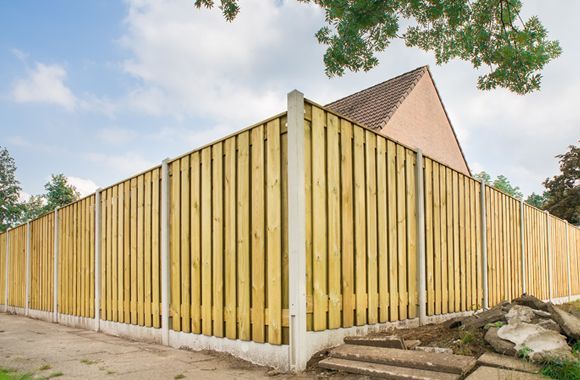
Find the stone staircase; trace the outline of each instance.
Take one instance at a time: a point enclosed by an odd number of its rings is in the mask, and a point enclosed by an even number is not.
[[[451,354],[410,350],[406,349],[405,342],[395,339],[390,339],[383,337],[366,337],[362,338],[345,338],[346,343],[331,350],[329,357],[319,362],[319,366],[326,369],[336,370],[379,378],[425,380],[429,379],[442,380],[460,379],[473,369],[477,361],[471,357]]]

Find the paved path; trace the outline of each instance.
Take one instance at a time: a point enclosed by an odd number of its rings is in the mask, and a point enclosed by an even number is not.
[[[57,379],[71,378],[94,379],[189,379],[248,379],[273,378],[267,375],[268,368],[260,367],[235,359],[228,355],[204,352],[194,352],[170,348],[159,345],[131,341],[91,331],[83,330],[17,316],[0,313],[0,368],[16,369],[21,373],[27,372],[46,377],[59,373],[64,374]],[[290,377],[283,374],[272,379],[285,379]],[[299,378],[309,378],[305,375]]]

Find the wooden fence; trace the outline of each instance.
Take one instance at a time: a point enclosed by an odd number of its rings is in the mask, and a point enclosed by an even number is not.
[[[286,112],[221,140],[188,153],[39,218],[0,235],[0,289],[3,302],[8,282],[8,306],[53,312],[55,286],[57,290],[57,313],[102,320],[158,329],[278,345],[290,343],[290,285],[292,280],[289,271],[288,159],[289,153]],[[453,169],[307,100],[304,107],[304,221],[293,221],[304,228],[306,329],[318,331],[416,318],[424,304],[427,315],[476,310],[516,297],[525,291],[547,300],[580,293],[580,230]],[[58,284],[53,275],[56,256]],[[424,291],[419,285],[424,272]]]
[[[315,331],[413,318],[417,316],[419,301],[418,293],[416,152],[371,130],[359,125],[307,100],[304,113],[305,125],[306,250],[307,328]],[[522,202],[489,186],[485,186],[485,231],[487,238],[487,276],[489,306],[517,297],[524,292],[524,275],[527,281],[527,292],[544,299],[579,294],[580,279],[577,275],[579,258],[578,241],[579,229]],[[432,315],[481,309],[483,305],[483,260],[481,186],[480,182],[426,157],[421,168],[423,173],[426,293],[426,315]],[[549,294],[549,264],[552,271],[552,294]]]

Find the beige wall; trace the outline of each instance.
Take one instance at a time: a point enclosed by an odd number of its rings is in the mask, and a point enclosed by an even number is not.
[[[469,171],[442,105],[430,76],[427,72],[419,81],[411,92],[395,112],[381,132],[383,134],[413,148],[420,148],[424,154],[449,166],[469,176]]]

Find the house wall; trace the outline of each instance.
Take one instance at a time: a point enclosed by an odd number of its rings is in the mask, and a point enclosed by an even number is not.
[[[424,75],[419,81],[411,92],[395,112],[386,125],[380,132],[384,135],[411,147],[421,149],[425,155],[437,160],[466,175],[470,174],[461,150],[430,75]]]

